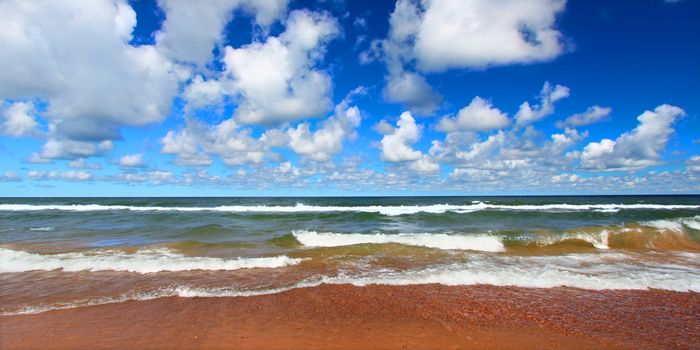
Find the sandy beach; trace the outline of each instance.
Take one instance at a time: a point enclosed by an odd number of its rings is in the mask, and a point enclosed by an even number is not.
[[[616,349],[700,349],[700,294],[662,291],[596,291],[565,288],[543,289],[487,286],[451,287],[438,285],[357,287],[347,285],[323,286],[297,289],[277,294],[251,297],[213,298],[164,298],[147,301],[135,301],[54,311],[31,315],[4,316],[0,318],[0,349],[124,349],[225,348],[248,349],[361,349],[526,349],[530,348],[575,349],[607,348]]]

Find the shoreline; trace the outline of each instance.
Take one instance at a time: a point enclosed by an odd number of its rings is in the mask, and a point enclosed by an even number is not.
[[[361,348],[384,349],[428,349],[441,348],[516,349],[539,348],[564,349],[609,348],[617,349],[700,348],[700,293],[656,290],[585,290],[569,288],[539,289],[483,285],[471,286],[448,286],[431,284],[404,286],[373,285],[362,287],[347,285],[326,285],[296,289],[276,294],[245,297],[184,298],[170,297],[144,301],[134,301],[51,311],[39,314],[0,316],[0,349],[40,348],[44,349],[215,348],[259,349],[352,349]]]

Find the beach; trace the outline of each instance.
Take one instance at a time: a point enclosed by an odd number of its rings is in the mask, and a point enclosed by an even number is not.
[[[698,349],[700,337],[700,196],[594,196],[578,197],[162,198],[107,198],[1,199],[0,211],[0,349],[188,348],[307,349],[408,348],[549,349]]]
[[[147,301],[135,301],[48,312],[35,315],[4,316],[0,318],[0,347],[4,349],[133,349],[222,348],[253,349],[358,349],[525,349],[538,348],[561,349],[697,349],[700,345],[700,294],[659,291],[590,291],[567,288],[543,289],[484,286],[455,287],[424,285],[407,287],[375,286],[324,285],[319,287],[302,288],[276,294],[250,297],[194,298],[171,297]]]

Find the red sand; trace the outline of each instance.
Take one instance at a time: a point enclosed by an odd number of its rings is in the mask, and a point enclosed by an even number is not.
[[[27,315],[0,317],[0,349],[103,349],[157,348],[316,349],[527,349],[533,348],[572,349],[610,348],[615,349],[700,349],[700,294],[659,291],[589,291],[564,288],[550,289],[533,289],[485,286],[449,287],[436,285],[355,287],[346,285],[324,286],[300,289],[273,295],[230,298],[166,298],[148,301],[136,301]]]

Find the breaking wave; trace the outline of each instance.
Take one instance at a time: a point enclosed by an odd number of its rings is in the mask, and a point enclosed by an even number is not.
[[[344,246],[362,244],[380,244],[395,243],[407,245],[441,249],[485,251],[488,252],[500,252],[505,251],[505,247],[498,237],[486,235],[457,235],[422,233],[416,234],[407,233],[397,234],[356,234],[330,233],[320,233],[313,231],[293,231],[293,235],[297,241],[305,246],[312,247],[329,247]]]
[[[582,245],[601,250],[616,249],[639,250],[657,250],[700,251],[700,243],[693,236],[692,231],[700,227],[700,216],[691,217],[620,225],[586,227],[559,232],[525,232],[516,235],[495,233],[481,234],[425,233],[374,233],[370,234],[321,232],[305,230],[295,230],[289,238],[305,247],[334,247],[367,244],[398,244],[448,250],[462,250],[488,252],[504,252],[513,249],[529,249],[535,251],[541,248],[557,247],[564,252],[567,244],[577,251]],[[276,239],[286,238],[286,235]]]
[[[210,288],[185,285],[160,289],[148,292],[129,293],[113,297],[104,297],[52,304],[28,306],[10,310],[3,310],[0,315],[33,314],[54,310],[123,302],[134,300],[148,300],[166,297],[247,297],[279,293],[299,288],[315,287],[324,284],[348,284],[356,286],[381,285],[405,286],[409,285],[438,284],[452,286],[486,285],[540,288],[570,287],[593,290],[636,290],[659,289],[683,292],[700,292],[700,269],[674,264],[647,264],[642,268],[630,261],[626,255],[615,253],[602,254],[574,254],[563,256],[520,257],[516,256],[485,256],[460,263],[407,271],[372,271],[356,275],[348,274],[316,276],[291,285],[257,290],[242,290],[231,287]],[[687,253],[684,258],[697,261],[700,256]]]
[[[44,205],[22,204],[0,204],[0,211],[38,211],[51,210],[85,212],[90,211],[109,211],[113,210],[134,211],[189,212],[207,211],[216,212],[245,213],[313,213],[336,212],[355,212],[378,213],[388,216],[392,216],[422,213],[428,213],[439,214],[447,212],[464,213],[486,210],[515,211],[548,211],[561,212],[584,211],[615,212],[621,210],[666,210],[689,209],[700,209],[700,205],[633,204],[562,204],[524,205],[511,205],[477,202],[470,204],[460,205],[444,204],[401,206],[318,206],[299,203],[293,206],[269,206],[265,205],[249,206],[238,205],[234,206],[199,207],[138,206],[89,204],[73,205]]]
[[[144,274],[148,273],[199,270],[233,270],[249,268],[275,268],[299,264],[302,260],[284,256],[228,259],[209,257],[193,257],[183,255],[165,248],[153,249],[143,249],[131,254],[119,251],[109,250],[90,252],[75,252],[56,254],[38,254],[22,251],[0,248],[0,273],[13,273],[40,270],[50,271],[59,269],[65,271],[117,271],[132,272]]]

